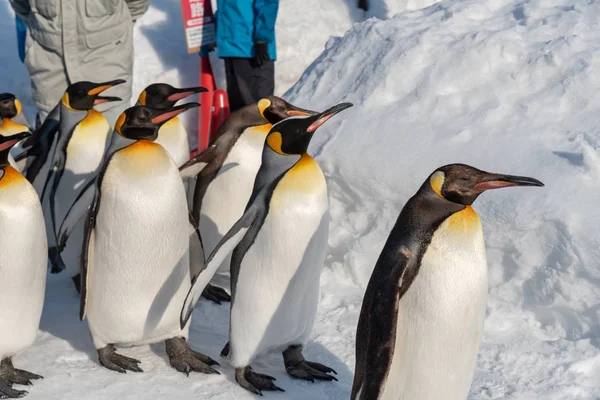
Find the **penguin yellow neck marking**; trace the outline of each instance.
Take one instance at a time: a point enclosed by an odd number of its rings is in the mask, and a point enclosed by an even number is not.
[[[4,174],[0,180],[0,189],[4,189],[6,188],[26,181],[22,174],[12,167],[7,165],[4,169]]]
[[[117,153],[120,164],[124,170],[137,176],[152,177],[152,171],[156,168],[163,168],[166,163],[171,160],[170,156],[162,146],[149,140],[139,140],[134,143],[124,148]]]
[[[313,208],[315,205],[314,200],[320,204],[326,204],[327,200],[327,188],[325,178],[320,168],[314,159],[307,154],[305,152],[296,164],[288,171],[278,183],[274,191],[270,204],[270,210],[273,212],[283,212],[291,206],[296,207],[300,204],[303,207]]]
[[[247,128],[247,130],[254,132],[261,133],[265,135],[265,136],[268,135],[272,127],[272,124],[268,123],[266,123],[266,124],[254,126]]]
[[[130,153],[130,155],[136,154],[137,155],[143,155],[144,153],[153,152],[161,148],[161,146],[149,140],[139,140],[129,146],[125,147],[122,151],[126,153]]]
[[[285,175],[278,186],[276,190],[282,189],[306,192],[311,192],[325,188],[325,179],[321,169],[315,160],[305,152],[299,160]]]
[[[13,121],[9,118],[2,118],[2,125],[0,125],[0,136],[11,136],[18,133],[29,131],[30,130],[26,126]]]
[[[448,229],[454,233],[467,233],[472,231],[476,229],[481,229],[481,224],[478,215],[475,211],[471,206],[467,206],[462,210],[453,214],[449,217],[445,221],[447,225]]]
[[[95,126],[102,125],[102,126],[106,125],[108,130],[108,123],[106,119],[103,114],[93,109],[89,109],[86,117],[81,121],[80,120],[79,126],[84,129],[88,129]]]
[[[108,136],[110,128],[109,124],[105,117],[98,111],[92,109],[87,112],[86,117],[78,123],[69,142],[69,151],[71,155],[84,151],[92,142],[95,143],[96,141],[105,142]]]

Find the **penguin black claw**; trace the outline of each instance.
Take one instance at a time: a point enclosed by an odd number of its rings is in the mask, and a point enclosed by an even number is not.
[[[5,358],[0,364],[0,380],[11,386],[14,384],[25,385],[29,386],[32,385],[31,379],[32,380],[44,378],[39,375],[23,370],[15,369],[10,358]],[[2,393],[2,389],[0,387],[0,393]]]
[[[278,391],[285,392],[285,390],[274,384],[275,378],[268,375],[253,372],[251,367],[248,366],[243,368],[237,368],[235,374],[235,379],[241,387],[253,393],[263,396],[262,390],[271,391]]]
[[[135,359],[124,356],[116,353],[115,349],[113,345],[108,345],[103,348],[98,350],[99,360],[100,364],[106,368],[120,373],[124,373],[128,370],[135,372],[144,372],[138,365],[140,361]]]
[[[21,398],[25,396],[25,395],[29,393],[26,391],[13,389],[9,383],[0,378],[0,399],[13,398]]]
[[[191,349],[185,339],[181,337],[165,340],[166,350],[171,366],[180,372],[184,373],[189,376],[189,373],[192,371],[209,374],[219,374],[221,373],[210,366],[215,365],[219,365],[218,362],[207,356]]]
[[[289,375],[295,378],[306,380],[313,382],[316,380],[331,381],[337,381],[336,377],[327,374],[332,372],[337,375],[337,372],[331,368],[319,363],[307,361],[303,358],[301,346],[290,346],[287,350],[283,352],[284,364]]]
[[[219,305],[223,302],[231,302],[231,297],[224,289],[214,285],[208,284],[205,288],[202,293],[202,297]]]

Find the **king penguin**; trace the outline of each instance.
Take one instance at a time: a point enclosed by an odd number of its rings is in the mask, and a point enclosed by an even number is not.
[[[273,124],[293,116],[307,116],[317,114],[313,111],[301,109],[276,96],[268,96],[231,114],[218,129],[215,140],[209,148],[184,164],[180,169],[183,177],[188,183],[189,206],[194,219],[198,222],[204,248],[202,252],[191,247],[192,271],[194,275],[204,263],[204,254],[209,254],[232,226],[243,214],[251,194],[256,175],[260,166],[265,139]],[[218,303],[230,300],[230,296],[222,288],[208,284],[204,290],[203,297]],[[230,267],[230,255],[220,265],[219,272],[228,275]]]
[[[6,136],[0,135],[0,302],[0,323],[2,327],[0,338],[0,398],[20,398],[28,392],[12,388],[12,384],[30,385],[32,379],[38,379],[42,376],[14,368],[12,358],[32,345],[36,339],[44,301],[47,259],[47,242],[40,200],[32,185],[15,169],[9,165],[8,158],[10,149],[20,140],[32,133],[26,132]]]
[[[15,134],[30,131],[29,123],[22,110],[22,104],[12,93],[2,93],[0,96],[0,116],[1,120],[0,131],[0,136],[10,136]],[[18,163],[15,160],[14,156],[22,152],[16,147],[19,147],[20,143],[13,147],[9,156],[9,164],[21,172],[25,166],[25,159]]]
[[[102,92],[116,85],[124,83],[124,79],[109,82],[95,83],[85,81],[72,84],[66,90],[61,100],[60,117],[60,125],[53,152],[51,165],[42,194],[42,200],[47,194],[50,219],[49,235],[50,251],[49,256],[52,267],[52,272],[57,273],[68,267],[71,276],[76,276],[79,272],[81,245],[81,239],[83,235],[83,223],[81,223],[74,235],[78,238],[71,241],[60,258],[55,245],[55,238],[61,222],[66,215],[68,208],[74,201],[86,183],[95,177],[101,164],[110,139],[111,128],[105,117],[99,112],[92,108],[96,105],[113,101],[121,101],[119,97],[99,96]]]
[[[132,371],[141,372],[139,361],[116,353],[115,345],[137,345],[166,341],[166,351],[172,366],[177,370],[186,374],[190,372],[219,373],[210,366],[218,364],[213,359],[192,350],[187,343],[189,325],[179,326],[178,312],[191,286],[189,263],[189,215],[184,187],[177,166],[166,150],[155,142],[160,127],[170,119],[191,108],[198,107],[198,103],[190,103],[167,110],[157,110],[137,105],[128,109],[117,119],[115,131],[133,143],[107,156],[95,182],[95,193],[85,224],[81,280],[81,320],[87,316],[89,328],[102,365],[109,369],[120,372]]]
[[[469,393],[484,324],[488,286],[485,248],[480,219],[470,205],[486,190],[514,186],[544,186],[534,178],[488,173],[464,164],[453,164],[440,167],[428,177],[414,196],[408,200],[391,232],[376,264],[367,287],[361,310],[356,337],[356,364],[351,400],[465,400]]]
[[[325,177],[315,160],[306,153],[316,129],[337,113],[353,105],[343,103],[310,117],[290,117],[274,125],[266,139],[260,168],[245,213],[225,235],[208,258],[205,268],[196,279],[185,301],[181,316],[181,327],[187,322],[204,287],[226,256],[233,251],[231,265],[231,284],[232,296],[229,341],[220,355],[228,358],[236,370],[235,378],[242,387],[256,394],[262,394],[262,390],[283,390],[273,383],[274,378],[254,372],[250,365],[257,357],[273,351],[282,351],[286,370],[292,377],[308,380],[336,380],[330,373],[335,371],[321,364],[304,360],[302,350],[309,338],[317,308],[320,277],[327,249],[329,208]]]

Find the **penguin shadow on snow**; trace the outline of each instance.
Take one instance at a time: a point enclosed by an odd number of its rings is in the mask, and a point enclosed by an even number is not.
[[[296,400],[305,400],[309,398],[313,400],[345,400],[349,398],[353,379],[353,373],[345,363],[321,344],[310,340],[303,352],[306,360],[324,364],[334,369],[337,373],[335,377],[339,380],[330,382],[316,380],[312,383],[308,381],[293,378],[287,374],[281,352],[274,352],[262,357],[258,357],[251,365],[256,372],[267,374],[276,378],[276,384],[283,389],[286,393],[263,391],[264,397],[282,398]],[[229,339],[229,321],[230,303],[224,303],[219,306],[202,298],[198,303],[192,316],[192,323],[190,329],[190,344],[194,349],[202,351],[220,363],[219,371],[230,382],[237,392],[236,396],[230,399],[247,398],[255,398],[255,396],[238,385],[235,379],[235,371],[228,361],[220,356],[221,351]],[[281,302],[266,332],[267,332],[288,309]],[[303,279],[301,271],[297,271],[291,281],[282,299],[291,300],[291,284],[298,279]],[[160,348],[160,353],[164,354],[164,348]],[[311,249],[312,242],[306,247]],[[263,341],[269,340],[263,337]],[[304,258],[308,257],[305,252]],[[314,331],[311,336],[314,337]]]
[[[80,303],[80,298],[74,287],[72,280],[64,272],[56,275],[48,273],[44,307],[40,323],[40,330],[47,332],[56,337],[69,342],[74,349],[87,355],[92,361],[97,362],[97,354],[90,335],[87,323],[80,321],[79,317]]]

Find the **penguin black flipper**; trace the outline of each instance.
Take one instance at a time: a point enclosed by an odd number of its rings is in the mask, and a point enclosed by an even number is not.
[[[183,179],[192,178],[198,175],[202,170],[205,167],[213,160],[216,155],[216,147],[214,144],[208,148],[185,163],[179,168],[181,175]]]
[[[80,298],[80,319],[83,321],[86,315],[88,276],[93,267],[93,255],[89,251],[93,251],[94,231],[97,213],[99,208],[100,198],[99,190],[100,184],[98,186],[85,223],[82,253],[81,258],[81,269]]]
[[[399,301],[409,288],[419,271],[421,261],[433,237],[434,233],[444,220],[456,212],[462,210],[465,206],[447,201],[436,194],[427,181],[406,204],[393,228],[377,262],[366,290],[362,305],[356,337],[356,365],[351,400],[377,399],[388,375],[393,358]]]
[[[185,163],[179,168],[180,173],[186,189],[188,203],[188,207],[196,221],[199,221],[200,216],[199,207],[194,214],[194,201],[196,189],[199,178],[198,176],[206,166],[213,162],[213,161],[217,155],[216,146],[214,144]],[[199,179],[203,181],[207,178],[203,177]]]
[[[180,319],[181,327],[185,327],[192,313],[192,312],[204,289],[216,271],[223,261],[244,238],[253,225],[258,214],[256,207],[250,207],[246,212],[234,225],[217,245],[200,271],[192,279],[192,285],[187,295],[181,312]]]
[[[93,254],[89,254],[94,248],[94,231],[96,223],[96,219],[100,204],[102,182],[105,172],[113,157],[118,151],[116,151],[107,157],[98,174],[93,182],[96,184],[89,186],[83,193],[89,193],[85,196],[89,196],[90,188],[96,188],[93,192],[94,196],[89,209],[84,228],[83,244],[81,258],[81,270],[80,299],[80,319],[83,321],[86,315],[87,295],[88,279],[89,273],[93,268]],[[84,198],[80,196],[80,199]]]
[[[59,131],[60,111],[60,102],[49,114],[42,125],[36,130],[31,138],[23,142],[23,148],[27,148],[27,157],[31,157],[31,161],[28,160],[25,170],[25,177],[30,183],[34,182],[47,160],[58,131]]]
[[[48,190],[50,190],[49,194],[50,206],[50,213],[53,231],[56,236],[58,227],[57,225],[55,205],[56,199],[56,191],[59,185],[65,169],[67,154],[66,154],[68,145],[76,127],[75,125],[68,133],[67,135],[61,135],[58,139],[53,156],[53,162],[50,168],[42,193],[41,197],[43,200]]]
[[[61,253],[64,249],[70,235],[78,223],[90,208],[94,200],[96,188],[95,183],[97,178],[94,178],[84,185],[81,191],[72,204],[64,218],[57,233],[57,247]]]

